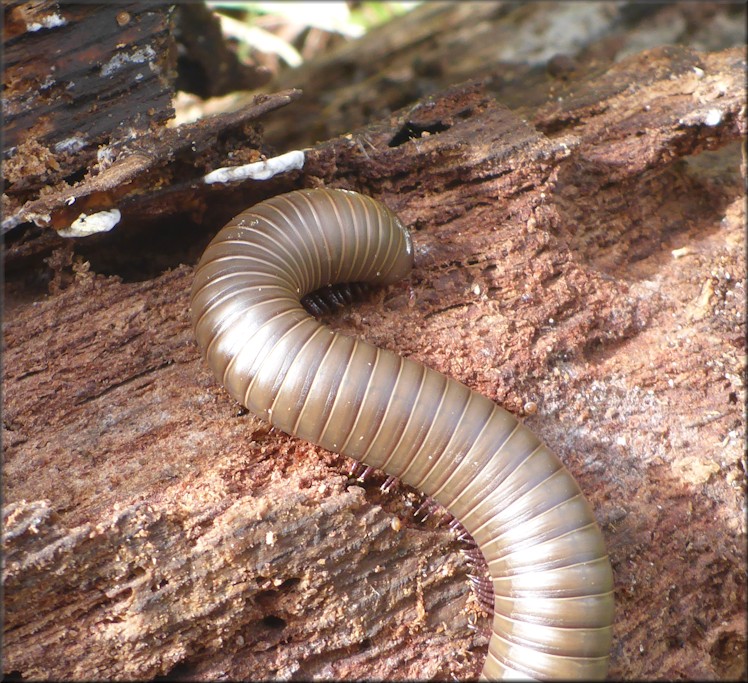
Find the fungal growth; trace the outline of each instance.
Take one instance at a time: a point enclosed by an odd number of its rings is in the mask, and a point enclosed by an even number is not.
[[[296,191],[259,203],[235,217],[212,239],[197,268],[191,298],[192,321],[198,344],[214,374],[235,400],[282,430],[400,478],[438,501],[469,531],[485,557],[494,592],[494,621],[482,678],[601,679],[606,676],[613,618],[613,577],[601,532],[579,487],[558,458],[509,412],[462,384],[416,362],[329,329],[309,315],[299,302],[306,294],[325,286],[349,281],[388,285],[406,276],[414,263],[410,237],[395,215],[375,200],[350,191],[318,189]]]

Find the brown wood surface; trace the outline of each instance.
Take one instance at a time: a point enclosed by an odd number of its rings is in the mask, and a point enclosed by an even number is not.
[[[706,51],[673,46],[634,53],[614,64],[553,83],[553,96],[528,110],[512,111],[496,101],[489,82],[449,87],[351,133],[331,138],[307,150],[305,168],[270,180],[210,188],[197,182],[228,150],[207,148],[200,160],[166,154],[137,192],[114,194],[130,208],[113,232],[79,241],[64,240],[51,227],[29,225],[7,243],[3,367],[5,674],[27,679],[258,679],[468,677],[478,675],[485,650],[488,619],[471,596],[459,542],[433,518],[423,524],[411,516],[420,496],[399,486],[382,495],[376,478],[362,484],[346,477],[347,461],[270,429],[228,399],[199,357],[189,328],[188,297],[194,262],[223,215],[263,196],[303,186],[349,187],[375,196],[397,211],[414,232],[416,267],[412,277],[328,318],[333,327],[420,360],[500,402],[525,420],[565,460],[595,508],[609,545],[616,582],[617,609],[611,675],[617,678],[727,679],[745,676],[745,367],[745,49]],[[237,151],[242,162],[257,159],[263,142],[251,116],[252,133]],[[269,101],[292,111],[295,93]],[[215,137],[236,118],[212,123]]]
[[[95,6],[70,3],[63,7],[49,0],[38,2],[8,2],[4,8],[4,121],[4,223],[11,226],[20,222],[20,218],[11,219],[21,201],[31,193],[59,184],[71,184],[86,172],[105,166],[118,148],[127,146],[137,135],[164,124],[173,114],[171,100],[176,51],[171,29],[171,10],[167,6],[153,7],[144,2],[116,3]],[[109,144],[112,150],[100,149]]]

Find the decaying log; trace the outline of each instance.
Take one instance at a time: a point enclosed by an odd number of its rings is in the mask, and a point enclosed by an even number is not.
[[[163,123],[174,115],[171,103],[175,48],[170,27],[171,10],[165,6],[149,8],[147,3],[114,4],[93,9],[84,5],[67,5],[63,10],[57,2],[45,1],[40,3],[12,2],[7,5],[4,29],[5,64],[4,85],[5,182],[4,225],[9,228],[33,217],[15,216],[19,203],[33,192],[56,185],[69,183],[72,177],[104,165],[114,157],[118,148],[149,129]],[[105,144],[111,144],[112,150],[99,150]]]
[[[172,103],[176,73],[177,34],[182,45],[187,44],[181,59],[180,81],[219,95],[228,85],[209,68],[240,87],[260,84],[261,78],[248,67],[238,68],[227,51],[212,47],[213,32],[194,26],[206,9],[198,6],[175,7],[144,2],[105,4],[61,4],[49,0],[39,3],[12,2],[8,4],[4,36],[5,56],[5,85],[3,234],[26,222],[59,230],[67,230],[76,219],[116,208],[122,216],[112,223],[138,224],[142,219],[174,215],[174,205],[197,214],[202,208],[191,185],[201,185],[203,176],[217,167],[260,160],[263,149],[256,119],[294,100],[301,93],[293,90],[252,98],[235,112],[175,128],[163,126],[174,114]],[[155,189],[171,186],[169,200],[153,196]],[[206,54],[197,54],[197,46],[212,53],[210,66],[205,66]],[[49,248],[49,234],[38,248]],[[179,31],[173,29],[175,10]]]
[[[193,93],[201,97],[213,97],[236,91],[251,90],[265,84],[270,78],[270,73],[263,67],[251,67],[241,63],[233,51],[229,49],[222,34],[219,18],[203,4],[183,3],[177,7],[175,19],[176,38],[184,47],[183,53],[177,56],[178,76],[174,86],[179,90]]]
[[[165,154],[151,168],[176,176],[173,187],[144,180],[141,191],[115,196],[130,221],[105,234],[74,242],[58,236],[54,224],[37,226],[9,242],[4,335],[4,673],[25,679],[83,678],[258,679],[471,677],[481,671],[488,617],[471,597],[459,542],[433,518],[423,524],[411,516],[421,498],[400,485],[383,495],[376,479],[362,484],[345,476],[348,461],[276,432],[232,403],[200,360],[189,329],[188,296],[194,262],[207,239],[238,206],[294,187],[328,185],[361,190],[388,203],[414,231],[417,266],[410,280],[381,291],[328,319],[335,328],[414,358],[452,376],[519,413],[563,458],[587,494],[604,528],[616,576],[617,610],[611,676],[622,678],[730,678],[745,675],[744,436],[745,214],[740,142],[746,135],[743,48],[709,53],[676,47],[637,53],[604,71],[572,79],[526,119],[498,103],[480,82],[451,87],[365,127],[307,149],[304,167],[262,184],[250,180],[206,188],[200,177],[229,150],[225,147],[205,164]],[[255,160],[262,142],[256,130],[238,151],[238,163]],[[103,202],[96,174],[71,189]],[[196,127],[217,126],[203,140],[211,139],[252,111]],[[296,106],[293,91],[250,106]]]
[[[568,82],[604,72],[619,60],[663,43],[712,51],[746,43],[745,7],[737,3],[619,2],[558,1],[519,3],[481,2],[425,3],[395,22],[379,27],[354,43],[343,44],[329,54],[279,75],[268,84],[269,92],[301,87],[306,95],[294,109],[276,114],[265,127],[267,137],[288,148],[309,146],[339,135],[457,83],[479,78],[498,100],[530,120],[537,108],[560,94],[556,92]],[[243,106],[247,99],[238,93],[236,107]]]

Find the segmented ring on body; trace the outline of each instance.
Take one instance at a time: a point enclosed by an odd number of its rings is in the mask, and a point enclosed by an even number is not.
[[[525,426],[504,409],[464,385],[414,361],[331,330],[310,316],[299,301],[310,292],[345,281],[388,285],[406,276],[414,263],[410,235],[391,211],[371,198],[346,190],[299,190],[264,201],[239,214],[220,231],[206,249],[197,268],[190,302],[196,339],[216,377],[235,399],[276,427],[399,478],[437,500],[467,529],[485,557],[494,593],[494,621],[482,678],[603,679],[607,671],[613,616],[613,577],[602,534],[580,489],[559,459]]]

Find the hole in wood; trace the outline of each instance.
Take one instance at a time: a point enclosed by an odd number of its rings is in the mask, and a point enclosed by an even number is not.
[[[429,125],[424,125],[408,122],[398,131],[388,144],[389,147],[397,147],[413,139],[418,139],[424,137],[424,132],[428,135],[435,134],[448,130],[450,126],[439,122]]]
[[[272,615],[268,615],[262,618],[262,623],[269,628],[279,630],[285,628],[286,624],[285,620],[279,617]]]

